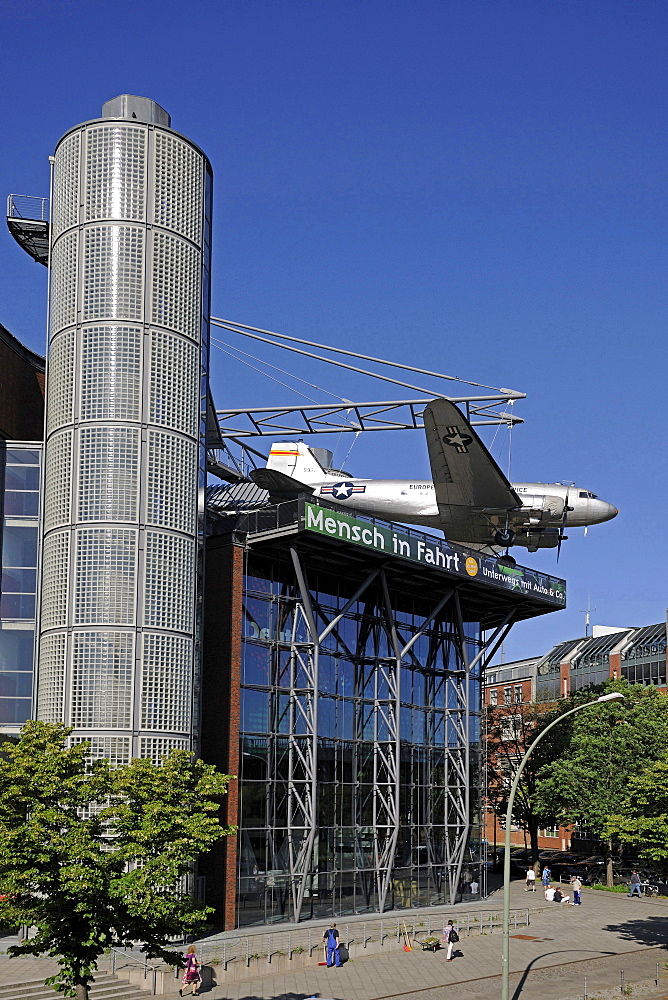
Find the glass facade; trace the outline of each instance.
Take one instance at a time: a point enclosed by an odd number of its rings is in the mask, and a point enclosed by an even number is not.
[[[582,651],[574,656],[571,662],[570,687],[571,692],[593,685],[601,684],[610,677],[610,665],[609,654],[624,636],[626,632],[617,632],[589,639]]]
[[[480,736],[480,669],[463,670],[462,633],[470,663],[481,649],[478,623],[463,623],[459,630],[449,603],[431,622],[435,601],[386,590],[376,580],[355,600],[356,583],[331,575],[308,573],[310,605],[319,631],[329,630],[317,647],[316,666],[308,619],[293,568],[286,563],[251,555],[244,581],[240,753],[240,799],[237,912],[239,926],[443,903],[469,895],[470,882],[480,880],[477,756]],[[307,799],[310,727],[315,741],[314,837],[308,842]],[[404,653],[397,668],[396,639]],[[294,882],[303,882],[300,896]]]
[[[666,686],[666,627],[665,622],[638,629],[634,634],[631,642],[622,653],[621,670],[622,674],[631,684]]]
[[[0,455],[2,482],[2,581],[0,597],[0,733],[17,734],[21,726],[32,714],[33,674],[36,612],[36,590],[38,555],[38,517],[42,446],[32,442],[2,441]]]

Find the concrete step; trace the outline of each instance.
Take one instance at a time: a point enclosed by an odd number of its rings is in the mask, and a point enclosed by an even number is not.
[[[150,995],[150,989],[141,989],[126,980],[120,979],[112,974],[100,974],[90,986],[90,994],[91,1000],[146,1000]],[[8,984],[0,986],[0,1000],[56,1000],[59,995],[50,987],[46,987],[43,980],[32,980],[27,982]]]

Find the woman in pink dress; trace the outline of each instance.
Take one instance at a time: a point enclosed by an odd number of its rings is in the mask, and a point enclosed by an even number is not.
[[[179,996],[183,997],[186,987],[191,986],[191,990],[192,996],[197,996],[197,989],[201,979],[200,974],[198,970],[199,964],[196,958],[196,947],[192,945],[187,948],[185,966],[182,982],[182,987],[179,991]]]

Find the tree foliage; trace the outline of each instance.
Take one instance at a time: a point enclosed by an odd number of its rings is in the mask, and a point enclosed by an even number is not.
[[[562,711],[603,692],[620,691],[625,697],[625,701],[606,703],[594,707],[570,717],[568,746],[553,761],[545,763],[536,777],[536,809],[560,816],[562,822],[587,826],[600,841],[607,860],[608,884],[612,885],[612,860],[613,844],[608,824],[611,815],[620,813],[622,805],[627,799],[629,779],[640,774],[648,762],[659,758],[668,740],[668,699],[654,688],[630,685],[625,680],[612,680],[599,687],[578,693],[560,705]]]
[[[668,750],[664,750],[660,758],[652,763],[639,774],[630,778],[627,785],[626,794],[619,813],[611,816],[608,821],[606,831],[608,836],[617,838],[620,842],[632,845],[640,851],[641,856],[653,861],[668,862]]]
[[[521,760],[533,741],[561,713],[558,708],[532,704],[516,704],[487,709],[486,722],[487,746],[487,780],[488,800],[498,818],[505,818],[511,782]],[[565,724],[552,729],[534,750],[521,776],[514,801],[513,820],[529,834],[533,865],[539,864],[538,829],[555,821],[554,809],[550,801],[537,801],[536,790],[539,771],[563,752],[568,741],[569,727]]]
[[[140,940],[145,954],[174,964],[181,957],[166,946],[167,939],[200,929],[211,910],[197,905],[183,884],[197,855],[232,830],[222,826],[217,815],[229,778],[183,751],[172,751],[159,767],[144,759],[135,759],[127,766],[112,768],[107,760],[90,761],[88,742],[66,747],[70,728],[29,721],[16,744],[4,743],[0,766],[0,922],[6,925],[27,925],[36,928],[36,936],[10,949],[12,954],[47,954],[59,960],[60,973],[49,981],[67,995],[85,996],[99,957],[106,948]]]

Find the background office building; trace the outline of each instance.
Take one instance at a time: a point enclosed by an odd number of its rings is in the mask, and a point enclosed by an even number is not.
[[[29,714],[73,727],[72,740],[91,740],[93,754],[120,764],[137,755],[159,760],[172,748],[191,749],[238,778],[225,800],[226,819],[240,828],[202,860],[199,884],[227,927],[455,902],[484,887],[480,816],[480,710],[483,667],[515,622],[565,606],[564,582],[350,511],[342,520],[323,502],[292,501],[248,514],[235,507],[225,487],[206,487],[206,449],[221,444],[208,385],[208,348],[212,179],[208,161],[198,147],[171,129],[168,114],[152,101],[125,95],[105,104],[102,117],[69,130],[55,148],[51,212],[43,199],[34,213],[10,198],[9,230],[33,259],[51,267],[45,431],[39,377],[44,365],[7,334],[0,346],[22,360],[10,382],[22,390],[0,400],[14,414],[5,420],[1,653],[3,732],[14,733]],[[37,692],[32,691],[32,635],[38,622]]]

